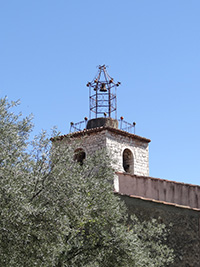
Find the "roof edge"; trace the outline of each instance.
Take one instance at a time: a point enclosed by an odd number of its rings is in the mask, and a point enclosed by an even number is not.
[[[121,135],[125,136],[142,141],[150,144],[151,140],[144,137],[143,137],[118,129],[107,126],[103,126],[103,127],[94,128],[90,129],[85,129],[82,131],[80,131],[63,135],[53,138],[51,138],[51,141],[59,141],[65,138],[72,138],[82,136],[89,134],[90,134],[103,131],[103,130],[107,130]]]
[[[154,203],[161,204],[169,206],[172,206],[177,208],[181,208],[189,210],[194,210],[192,211],[200,212],[200,209],[196,208],[193,208],[189,206],[186,206],[182,205],[169,202],[162,201],[156,200],[150,198],[146,198],[134,195],[128,195],[118,192],[115,191],[114,193],[121,196],[124,196],[132,198],[141,200],[146,201],[148,201]]]

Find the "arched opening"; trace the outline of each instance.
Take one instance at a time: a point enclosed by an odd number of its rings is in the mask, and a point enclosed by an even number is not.
[[[75,150],[74,159],[75,160],[79,163],[81,164],[79,165],[83,165],[84,159],[86,158],[86,154],[84,150],[81,148],[79,148]]]
[[[132,150],[126,149],[125,149],[123,153],[123,167],[125,172],[133,174],[134,172],[134,166],[133,155],[131,151]]]

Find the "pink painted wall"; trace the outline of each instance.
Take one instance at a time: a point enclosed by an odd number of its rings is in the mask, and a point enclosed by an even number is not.
[[[156,178],[141,176],[131,175],[123,173],[117,173],[119,180],[119,193],[137,196],[165,202],[179,204],[179,205],[188,206],[192,208],[200,208],[200,186],[181,183],[160,179]]]

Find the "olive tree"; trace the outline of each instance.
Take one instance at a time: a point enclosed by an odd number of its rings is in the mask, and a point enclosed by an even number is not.
[[[172,250],[165,244],[164,240],[167,236],[167,231],[164,225],[160,224],[155,221],[139,223],[136,217],[127,219],[127,212],[124,204],[113,191],[112,179],[114,174],[110,162],[110,158],[106,152],[101,150],[90,156],[81,165],[74,160],[74,151],[73,146],[65,146],[60,142],[56,142],[56,132],[53,133],[55,142],[51,142],[44,131],[32,140],[28,140],[32,127],[31,117],[22,118],[21,114],[15,115],[11,109],[18,104],[14,102],[9,103],[5,97],[0,102],[0,224],[0,266],[50,266],[54,267],[69,266],[155,266],[168,266],[173,260]]]

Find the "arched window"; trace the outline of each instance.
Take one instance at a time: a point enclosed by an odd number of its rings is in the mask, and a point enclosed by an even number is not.
[[[134,172],[134,164],[133,155],[131,151],[132,150],[126,149],[123,152],[123,167],[125,172],[133,174]]]
[[[79,163],[81,164],[79,165],[83,165],[84,159],[86,158],[86,154],[84,150],[81,148],[79,148],[75,150],[74,159],[75,160]]]

